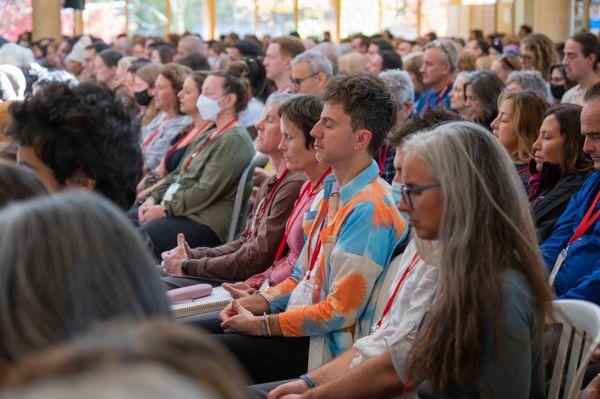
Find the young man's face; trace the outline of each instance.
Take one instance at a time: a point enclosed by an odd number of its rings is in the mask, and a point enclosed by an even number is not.
[[[334,166],[340,161],[351,157],[356,150],[357,141],[351,125],[351,117],[344,112],[342,104],[326,102],[323,109],[320,119],[310,133],[315,139],[314,147],[316,152],[316,157],[318,161],[329,166]]]
[[[290,71],[290,64],[291,60],[289,57],[285,57],[281,52],[279,43],[270,43],[267,49],[265,58],[263,62],[266,72],[266,78],[273,80],[277,80]]]

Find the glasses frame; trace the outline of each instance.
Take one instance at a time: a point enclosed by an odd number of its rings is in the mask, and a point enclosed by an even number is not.
[[[290,83],[292,87],[294,87],[299,88],[303,82],[307,80],[316,76],[319,72],[315,72],[306,77],[302,78],[298,78],[294,79],[290,76]]]
[[[441,187],[441,184],[439,183],[418,187],[410,188],[404,184],[400,183],[400,189],[401,199],[405,201],[408,209],[411,210],[413,209],[412,194],[420,194],[428,190]]]

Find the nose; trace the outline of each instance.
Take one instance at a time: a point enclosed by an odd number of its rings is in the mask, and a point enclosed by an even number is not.
[[[313,128],[310,133],[310,135],[316,139],[318,139],[322,137],[320,126],[321,122],[320,120],[319,122],[317,122]]]
[[[406,199],[405,195],[401,196],[399,203],[397,204],[398,210],[402,212],[406,212],[409,215],[412,210],[412,208]]]
[[[284,138],[282,137],[277,147],[280,152],[285,152],[287,149]]]
[[[533,144],[533,148],[534,152],[539,152],[541,149],[541,134]]]
[[[586,134],[583,147],[583,152],[584,152],[591,155],[592,154],[596,151],[595,150],[593,143],[592,143],[590,138]]]

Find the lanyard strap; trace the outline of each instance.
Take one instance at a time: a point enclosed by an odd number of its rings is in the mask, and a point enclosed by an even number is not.
[[[316,264],[317,259],[322,246],[321,238],[320,234],[325,224],[329,201],[324,199],[321,203],[320,208],[314,223],[311,229],[308,240],[307,254],[309,261],[309,267],[308,272],[306,276],[306,280],[310,280],[310,275]],[[317,239],[315,247],[311,252],[311,243],[316,230],[317,235]]]
[[[593,212],[600,198],[600,189],[595,198],[580,223],[575,232],[569,241],[569,245],[581,237],[595,222],[600,216],[600,209]]]
[[[254,227],[259,225],[261,220],[273,199],[279,187],[286,176],[290,172],[286,167],[279,178],[278,178],[270,192],[266,200],[261,201],[256,211],[254,219],[251,224],[247,232],[247,238],[251,237],[254,231]]]
[[[145,149],[154,139],[159,133],[160,132],[160,128],[154,131],[142,142],[141,147],[142,150],[146,150]]]
[[[413,257],[409,265],[402,275],[395,288],[385,307],[383,312],[376,324],[377,328],[381,327],[383,320],[390,311],[393,303],[398,293],[400,288],[416,264],[420,259],[418,251]]]
[[[316,183],[314,187],[312,187],[312,183],[309,182],[304,188],[295,202],[291,214],[287,221],[283,237],[279,244],[277,252],[274,261],[274,263],[280,259],[287,244],[287,239],[292,227],[295,223],[306,203],[318,193],[323,182],[326,176],[331,172],[331,168],[328,168],[322,175]]]
[[[195,129],[193,125],[176,143],[171,146],[163,158],[162,163],[163,167],[166,167],[167,160],[174,152],[178,150],[179,145],[183,142],[189,137],[191,137],[188,142],[189,145],[194,139],[208,130],[208,128],[212,126],[212,122],[209,122],[199,129]]]
[[[191,156],[187,159],[180,172],[180,179],[189,167],[190,163],[192,162],[195,157],[203,151],[226,131],[230,127],[237,122],[237,119],[233,119],[212,134],[209,139],[197,148]]]
[[[436,95],[433,105],[433,107],[436,107],[444,96],[448,90],[450,88],[451,84],[449,84],[442,90]],[[431,108],[431,104],[430,98],[431,100],[431,94],[427,99],[423,113],[430,109]],[[432,95],[434,94],[433,92]]]
[[[380,148],[378,156],[379,172],[380,176],[384,170],[385,167],[387,162],[388,154],[390,146],[391,145],[387,144],[384,147]]]

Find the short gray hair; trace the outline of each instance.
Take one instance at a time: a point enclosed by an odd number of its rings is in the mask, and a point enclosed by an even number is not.
[[[288,93],[281,93],[273,92],[267,99],[265,103],[265,107],[267,107],[273,104],[275,104],[279,107],[280,106],[284,103],[293,98],[296,97],[296,94]]]
[[[312,74],[323,72],[329,80],[333,75],[333,70],[332,63],[327,59],[323,53],[317,50],[308,50],[294,57],[292,61],[292,65],[296,65],[302,62],[308,63]]]
[[[438,39],[428,43],[424,48],[423,51],[433,48],[439,48],[445,54],[448,61],[451,67],[451,72],[454,72],[458,66],[459,61],[459,57],[457,49],[455,44],[451,40],[445,39]]]
[[[539,95],[541,98],[546,99],[548,98],[548,89],[547,84],[544,80],[540,72],[536,70],[528,70],[526,71],[514,71],[509,74],[506,82],[506,86],[514,82],[518,83],[522,88],[523,91],[531,91]]]
[[[403,108],[405,103],[414,101],[414,85],[409,73],[406,71],[395,69],[393,70],[388,70],[380,73],[380,77],[388,86],[392,95],[393,100],[397,103],[400,108]]]

